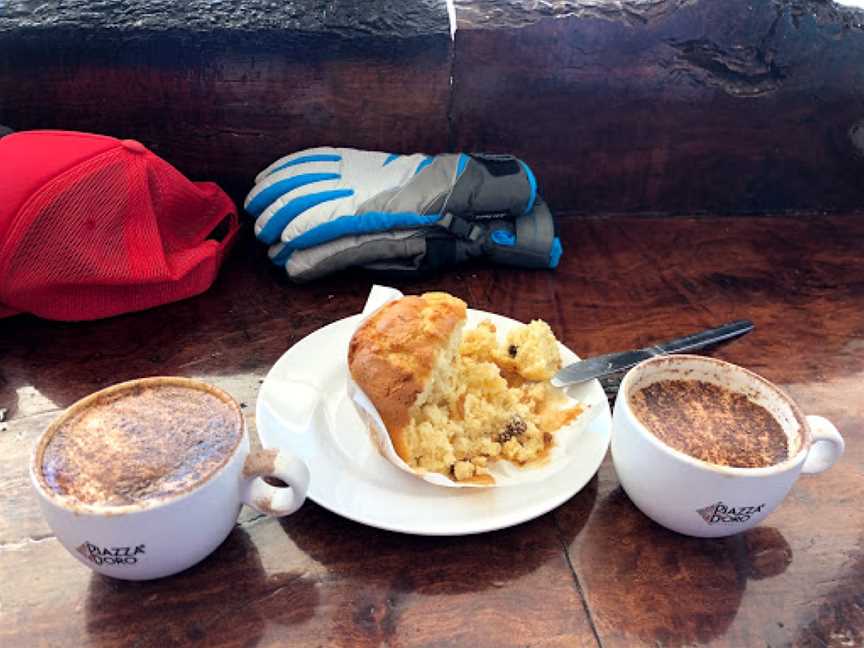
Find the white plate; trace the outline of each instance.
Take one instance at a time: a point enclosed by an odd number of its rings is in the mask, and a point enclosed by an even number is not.
[[[464,535],[508,527],[541,516],[576,494],[593,476],[603,460],[610,441],[611,415],[603,389],[596,380],[569,388],[568,395],[589,406],[580,442],[580,452],[568,467],[545,480],[511,487],[454,489],[435,486],[401,471],[380,456],[346,392],[348,343],[360,321],[360,314],[333,322],[295,343],[272,367],[262,385],[256,405],[257,428],[263,447],[285,448],[303,459],[310,468],[311,482],[308,497],[326,509],[360,523],[387,530],[426,535]],[[488,318],[502,331],[519,323],[499,315],[468,309],[467,327],[471,327]],[[565,365],[580,359],[561,344],[561,357]]]

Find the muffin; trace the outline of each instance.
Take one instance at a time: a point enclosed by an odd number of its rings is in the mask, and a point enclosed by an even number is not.
[[[438,472],[456,481],[495,482],[487,469],[492,461],[505,460],[521,466],[542,460],[554,442],[554,432],[577,417],[583,411],[579,406],[562,408],[567,398],[547,381],[561,366],[557,342],[549,326],[540,319],[514,329],[499,343],[495,326],[488,320],[462,334],[466,318],[466,303],[446,293],[427,293],[420,296],[407,296],[384,305],[360,326],[349,344],[348,361],[351,376],[377,408],[398,455],[416,472]]]

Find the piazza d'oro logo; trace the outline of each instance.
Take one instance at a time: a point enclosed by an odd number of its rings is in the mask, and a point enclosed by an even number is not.
[[[734,507],[726,505],[721,501],[709,506],[699,509],[696,511],[705,521],[709,525],[721,523],[741,523],[749,521],[753,516],[761,512],[766,505],[765,503],[755,506],[744,506]]]
[[[132,565],[137,564],[140,555],[146,554],[144,545],[117,547],[100,547],[90,542],[84,542],[75,549],[86,559],[97,565]]]

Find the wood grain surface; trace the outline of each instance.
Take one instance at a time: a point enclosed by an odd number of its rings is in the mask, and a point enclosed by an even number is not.
[[[619,2],[500,0],[456,0],[458,27],[455,41],[451,121],[457,149],[513,151],[532,163],[551,207],[586,212],[718,213],[799,210],[860,209],[864,199],[864,81],[860,63],[864,58],[864,11],[813,0],[623,0]]]
[[[287,153],[318,146],[342,146],[377,150],[438,152],[446,148],[451,42],[444,0],[365,0],[361,3],[302,0],[287,3],[262,0],[194,0],[190,2],[105,0],[95,4],[86,0],[36,3],[14,0],[0,7],[0,122],[18,130],[37,129],[80,130],[139,140],[194,180],[216,180],[235,200],[242,201],[260,170]]]
[[[518,153],[534,167],[542,193],[554,212],[751,213],[783,210],[838,211],[864,208],[864,77],[864,12],[823,0],[552,0],[456,0],[457,30],[452,41],[445,0],[376,0],[356,1],[298,0],[288,3],[248,0],[51,1],[7,0],[0,9],[0,123],[19,129],[53,128],[91,131],[140,140],[194,180],[215,180],[238,201],[248,193],[257,172],[282,155],[309,147],[333,145],[399,152],[484,151]]]
[[[349,522],[308,501],[298,513],[279,522],[245,510],[227,542],[201,564],[172,578],[132,584],[94,575],[65,552],[42,519],[25,474],[32,441],[61,408],[103,386],[133,377],[163,374],[197,377],[227,390],[242,402],[254,431],[254,398],[268,369],[287,348],[322,325],[359,311],[373,278],[353,272],[303,287],[286,284],[269,268],[263,251],[246,235],[211,290],[200,297],[149,311],[90,323],[52,323],[25,316],[0,321],[0,403],[8,421],[0,437],[0,645],[7,646],[637,646],[856,646],[864,644],[864,511],[859,502],[864,483],[864,405],[860,395],[864,369],[864,220],[853,215],[808,218],[653,218],[567,219],[561,223],[565,252],[558,272],[527,272],[477,264],[441,276],[393,283],[408,293],[441,288],[466,299],[471,306],[524,320],[542,316],[566,344],[583,356],[624,349],[745,316],[755,321],[756,331],[714,352],[716,356],[747,366],[786,388],[808,412],[830,416],[847,439],[847,453],[829,473],[801,478],[779,510],[753,531],[725,539],[699,540],[668,532],[643,516],[622,492],[609,458],[581,492],[553,512],[513,528],[471,537],[423,538],[380,531]]]

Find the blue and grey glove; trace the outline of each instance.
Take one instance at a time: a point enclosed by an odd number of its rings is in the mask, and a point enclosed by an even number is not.
[[[509,155],[401,155],[341,148],[322,147],[301,151],[277,160],[256,177],[256,184],[245,200],[245,210],[255,218],[255,236],[270,246],[269,255],[273,262],[285,268],[291,280],[310,280],[344,268],[360,266],[377,270],[411,272],[451,265],[479,255],[512,266],[555,268],[562,251],[550,212],[537,195],[536,179],[527,164]]]

